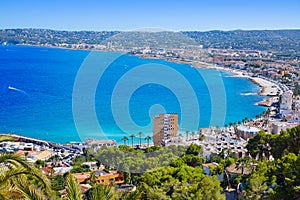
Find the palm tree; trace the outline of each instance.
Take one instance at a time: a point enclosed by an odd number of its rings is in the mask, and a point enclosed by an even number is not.
[[[51,195],[51,185],[49,180],[39,169],[35,168],[32,164],[27,162],[26,160],[17,155],[9,153],[5,153],[0,155],[0,199],[19,199],[23,198],[28,199],[49,199]],[[13,198],[12,195],[16,195]]]
[[[192,139],[194,139],[195,134],[194,130],[192,133],[191,131]]]
[[[186,131],[186,139],[188,142],[189,136],[189,131]]]
[[[78,183],[76,179],[73,175],[69,173],[67,176],[66,181],[66,199],[69,200],[83,200],[82,195],[79,184]]]
[[[132,149],[133,147],[133,142],[135,135],[133,134],[130,135],[132,142]]]
[[[152,137],[148,136],[144,139],[147,140],[147,145],[149,148],[149,141],[152,139],[150,138]]]
[[[17,186],[18,190],[25,198],[25,199],[32,200],[30,199],[39,200],[49,200],[50,198],[50,197],[45,195],[38,187],[38,186],[33,185],[28,181],[26,175],[25,177],[24,175],[17,178],[15,184]]]
[[[92,172],[90,176],[89,181],[91,184],[91,185],[95,186],[97,182],[97,178],[95,172],[96,171]]]
[[[114,199],[114,195],[113,188],[112,186],[104,185],[99,184],[91,189],[89,193],[90,198],[87,199],[94,200],[110,200]]]
[[[121,139],[124,141],[124,145],[126,145],[126,141],[129,139],[125,136]]]
[[[236,167],[237,170],[241,169],[241,173],[243,176],[244,172],[244,169],[248,167],[250,164],[250,158],[248,157],[243,157],[245,158],[240,158],[237,160]]]
[[[144,133],[140,132],[138,133],[140,140],[140,148],[141,146],[141,142],[143,134]]]

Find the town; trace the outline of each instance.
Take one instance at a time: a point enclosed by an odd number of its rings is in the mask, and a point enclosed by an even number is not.
[[[122,51],[134,56],[156,59],[160,59],[187,64],[197,68],[210,68],[230,72],[233,76],[247,78],[261,87],[259,95],[264,96],[264,100],[258,104],[266,107],[266,111],[258,115],[253,119],[244,118],[243,120],[226,124],[222,127],[204,127],[197,130],[190,130],[180,131],[177,113],[162,113],[153,118],[153,134],[145,136],[142,132],[123,137],[124,145],[116,145],[121,141],[109,140],[97,140],[87,137],[85,141],[60,144],[14,134],[0,134],[0,155],[12,154],[19,156],[41,170],[42,174],[51,180],[52,187],[60,198],[65,198],[68,194],[68,187],[67,180],[73,177],[79,185],[82,194],[86,199],[96,185],[105,185],[121,198],[135,199],[132,195],[142,195],[156,197],[152,192],[151,188],[154,184],[150,180],[162,171],[168,175],[161,177],[160,181],[169,180],[172,176],[167,173],[177,173],[180,180],[188,179],[180,169],[184,165],[188,174],[204,174],[209,177],[208,181],[220,181],[221,185],[215,187],[218,193],[223,192],[228,200],[245,195],[242,186],[246,187],[249,182],[258,179],[250,172],[265,168],[261,166],[264,161],[277,162],[278,167],[272,175],[279,173],[289,176],[280,171],[285,166],[283,162],[289,162],[286,152],[298,155],[300,143],[296,140],[299,135],[300,113],[300,65],[299,46],[286,46],[283,50],[274,45],[265,50],[266,46],[261,45],[259,50],[244,44],[214,47],[210,47],[209,43],[201,44],[201,32],[198,38],[194,32],[186,32],[178,34],[168,33],[158,33],[159,37],[175,37],[183,46],[173,42],[171,46],[162,46],[161,40],[153,46],[148,44],[157,41],[157,35],[141,45],[134,42],[127,44],[120,32],[69,32],[45,30],[18,29],[0,31],[3,45],[32,45],[76,49],[110,51]],[[282,180],[278,177],[277,185],[271,181],[272,177],[258,183],[264,186],[259,192],[272,196],[271,190],[279,185],[293,184]],[[126,37],[138,38],[140,33],[127,33]],[[1,163],[0,169],[11,166],[6,163]],[[187,39],[188,35],[200,44],[194,43]],[[137,193],[140,187],[144,190],[146,194]],[[292,189],[296,197],[299,193],[297,188]],[[142,38],[149,37],[149,33],[142,33]],[[277,149],[278,144],[282,144],[282,149]],[[112,36],[117,36],[112,40],[107,40]],[[281,162],[280,157],[287,158]],[[89,38],[99,38],[93,41]],[[172,187],[166,184],[165,188]],[[204,193],[203,188],[200,193]]]

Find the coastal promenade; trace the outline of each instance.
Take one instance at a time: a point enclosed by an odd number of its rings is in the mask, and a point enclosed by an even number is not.
[[[28,137],[15,134],[12,134],[0,133],[0,137],[2,136],[6,137],[4,136],[12,137],[15,141],[22,142],[29,142],[34,144],[43,145],[53,148],[58,149],[62,149],[63,147],[59,145],[52,142],[47,141],[33,138]]]

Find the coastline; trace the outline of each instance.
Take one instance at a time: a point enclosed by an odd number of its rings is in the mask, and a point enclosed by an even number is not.
[[[157,57],[146,55],[134,55],[132,56],[136,56],[147,59],[160,59],[168,61],[177,63],[190,65],[195,68],[202,68],[213,69],[231,73],[232,75],[233,73],[233,79],[234,77],[239,78],[245,78],[249,80],[253,83],[260,87],[260,91],[258,93],[259,96],[263,96],[267,97],[263,100],[259,102],[257,102],[257,105],[268,107],[270,107],[273,103],[277,101],[277,97],[282,94],[282,91],[278,84],[275,83],[270,81],[263,77],[256,77],[245,74],[241,71],[228,68],[209,63],[207,63],[199,61],[187,61],[170,58]]]

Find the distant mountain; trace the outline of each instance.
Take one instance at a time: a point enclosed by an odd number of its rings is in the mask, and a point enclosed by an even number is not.
[[[195,40],[179,32],[164,31],[154,32],[131,31],[129,32],[122,32],[113,36],[112,37],[107,39],[105,42],[111,42],[115,44],[116,45],[120,44],[119,46],[123,47],[126,49],[143,47],[158,48],[179,48],[183,47],[199,45]]]
[[[195,31],[171,32],[167,31],[157,32],[149,32],[135,31],[131,32],[111,31],[59,31],[44,29],[4,29],[0,31],[0,44],[26,44],[33,45],[48,44],[52,45],[65,43],[66,44],[77,44],[81,43],[90,44],[107,44],[109,41],[112,45],[117,44],[117,46],[126,48],[135,47],[152,47],[156,48],[177,47],[188,45],[203,45],[204,48],[219,48],[226,49],[230,48],[237,49],[268,50],[287,53],[295,52],[300,53],[300,30],[260,30],[246,31],[242,30],[228,31],[209,31],[205,32]]]
[[[228,49],[226,48],[241,49],[269,50],[281,52],[300,52],[300,30],[256,30],[250,31],[237,30],[233,31],[206,31],[208,32],[191,31],[181,32],[189,37],[193,38],[197,43],[202,44],[204,48],[221,48]]]
[[[5,42],[9,44],[30,44],[34,45],[45,44],[63,44],[61,43],[74,44],[82,43],[89,44],[99,44],[108,38],[109,38],[116,34],[121,33],[118,31],[65,31],[61,31],[45,29],[4,29],[0,31],[0,44]]]

